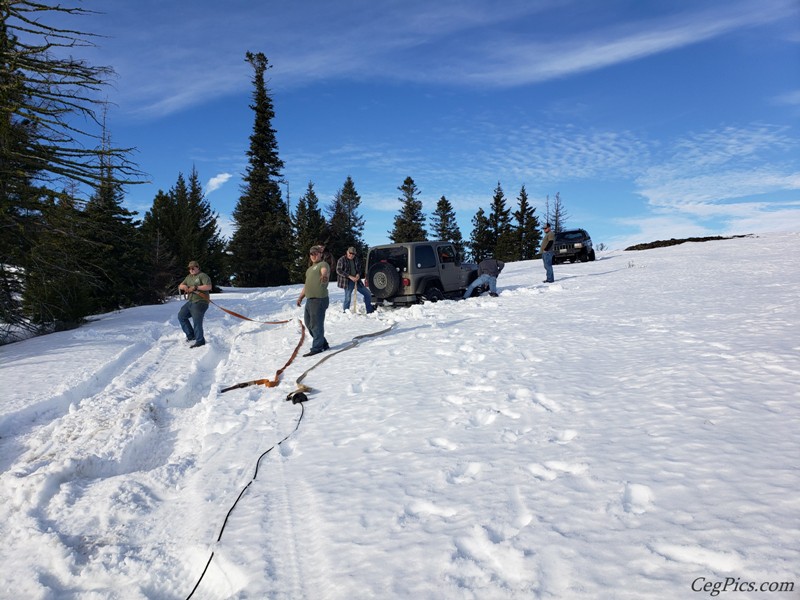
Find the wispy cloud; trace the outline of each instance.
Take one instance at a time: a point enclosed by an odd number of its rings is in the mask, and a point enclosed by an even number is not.
[[[731,211],[732,207],[724,203],[734,200],[777,191],[800,190],[800,173],[795,166],[782,164],[781,156],[798,144],[785,128],[777,128],[764,125],[755,125],[748,128],[727,127],[677,139],[665,160],[650,167],[636,181],[641,193],[653,207],[665,208],[698,215]]]
[[[797,8],[793,3],[782,0],[764,5],[730,3],[706,10],[702,8],[680,14],[647,21],[633,22],[565,34],[560,39],[532,39],[517,33],[498,39],[490,39],[476,46],[459,68],[450,65],[440,74],[452,79],[499,86],[512,86],[546,81],[636,60],[713,39],[737,30],[767,24],[797,13]]]
[[[106,17],[97,17],[96,27],[107,36],[91,62],[113,65],[119,74],[119,101],[127,112],[143,115],[164,115],[226,95],[249,90],[252,73],[244,60],[245,50],[264,51],[271,60],[275,86],[303,86],[322,80],[377,78],[429,83],[500,87],[524,85],[594,70],[695,44],[745,28],[757,26],[796,15],[798,9],[794,0],[765,0],[759,3],[743,2],[697,4],[685,12],[652,19],[611,24],[596,4],[553,0],[492,2],[480,0],[450,0],[433,3],[418,1],[378,3],[356,0],[339,3],[317,2],[269,6],[269,11],[260,3],[238,3],[234,11],[216,2],[195,2],[189,14],[174,11],[172,5],[154,0],[140,0],[135,9],[120,3],[111,4]],[[581,22],[576,16],[589,9],[599,11],[600,22]]]
[[[773,100],[773,102],[778,105],[800,106],[800,90],[793,90],[777,96]]]
[[[231,179],[233,175],[230,173],[220,173],[210,179],[206,185],[205,193],[209,194],[213,192],[223,186],[227,181]]]

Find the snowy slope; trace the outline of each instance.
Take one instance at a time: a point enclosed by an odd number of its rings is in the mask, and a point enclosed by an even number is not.
[[[707,597],[726,580],[737,598],[800,597],[800,299],[799,234],[774,235],[602,255],[593,263],[556,266],[556,284],[544,285],[541,261],[509,264],[497,283],[501,295],[354,315],[340,313],[341,291],[333,285],[326,329],[333,351],[345,348],[353,337],[394,327],[339,354],[295,359],[276,388],[256,386],[219,393],[225,386],[275,375],[300,340],[298,287],[230,291],[213,297],[217,304],[259,320],[291,320],[285,325],[265,325],[239,320],[211,306],[206,318],[207,347],[190,351],[175,320],[179,302],[106,314],[82,328],[0,347],[0,507],[0,598],[187,598],[199,580],[193,598],[355,599],[666,598]],[[285,401],[298,376],[324,358],[303,380],[314,389],[304,407]],[[782,582],[794,582],[795,593],[758,592]]]

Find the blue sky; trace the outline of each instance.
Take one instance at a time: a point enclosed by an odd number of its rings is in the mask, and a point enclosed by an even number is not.
[[[310,1],[195,0],[191,2],[157,0],[115,1],[86,0],[81,6],[105,13],[73,20],[76,28],[108,36],[83,55],[94,64],[112,66],[118,74],[107,96],[115,105],[107,117],[115,145],[138,148],[134,158],[153,183],[128,189],[128,207],[145,213],[158,189],[166,190],[195,166],[225,234],[231,233],[230,216],[239,196],[253,119],[251,109],[252,69],[244,60],[245,51],[263,52],[274,67],[267,73],[276,111],[275,125],[292,207],[311,181],[325,207],[350,175],[361,197],[367,244],[384,243],[400,204],[398,187],[408,175],[415,180],[428,215],[443,194],[453,203],[465,238],[477,207],[488,208],[498,181],[513,206],[522,184],[540,215],[547,195],[559,194],[569,215],[568,226],[582,226],[609,248],[673,237],[800,230],[800,3],[796,0],[646,2],[639,0],[441,0],[437,2],[364,0]]]

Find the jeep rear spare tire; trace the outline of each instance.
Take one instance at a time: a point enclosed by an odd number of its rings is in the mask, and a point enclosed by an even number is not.
[[[395,267],[390,263],[379,263],[370,267],[368,275],[368,284],[372,295],[379,299],[385,299],[390,298],[396,295],[400,288],[400,280],[399,275]]]

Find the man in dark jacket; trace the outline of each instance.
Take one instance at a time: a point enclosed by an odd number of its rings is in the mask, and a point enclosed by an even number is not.
[[[479,286],[488,284],[490,296],[497,298],[496,285],[497,278],[504,267],[504,262],[493,258],[488,258],[479,263],[478,268],[478,276],[470,285],[465,292],[463,298],[466,299],[470,297],[475,289]]]
[[[354,288],[364,297],[367,315],[372,313],[374,309],[371,303],[371,294],[361,279],[361,263],[356,251],[355,247],[349,247],[345,255],[338,260],[336,265],[337,285],[344,290],[345,295],[343,305],[343,311],[346,312],[349,310]]]
[[[545,235],[541,243],[542,259],[546,274],[546,279],[542,282],[549,283],[554,282],[553,263],[555,239],[555,235],[551,230],[551,226],[547,222],[544,228]]]

